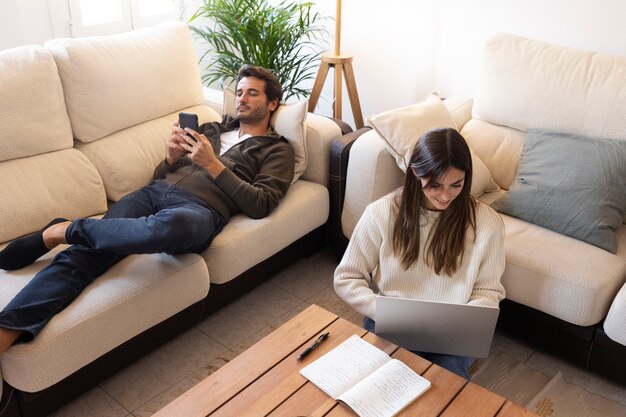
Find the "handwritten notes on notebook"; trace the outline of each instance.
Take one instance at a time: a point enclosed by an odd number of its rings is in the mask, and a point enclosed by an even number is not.
[[[385,417],[395,415],[423,393],[431,386],[430,382],[415,372],[402,362],[391,357],[379,349],[355,335],[353,335],[334,349],[302,369],[300,373],[334,399],[347,405],[361,417]]]

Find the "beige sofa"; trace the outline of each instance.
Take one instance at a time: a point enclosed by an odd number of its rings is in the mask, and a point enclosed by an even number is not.
[[[443,101],[451,113],[454,123],[485,166],[500,190],[478,193],[480,199],[490,204],[504,196],[527,178],[520,178],[518,170],[527,131],[537,128],[577,135],[626,141],[626,59],[553,45],[508,34],[496,34],[487,41],[481,60],[480,83],[475,99],[452,97]],[[626,228],[623,217],[626,212],[626,178],[617,178],[614,190],[619,197],[612,210],[615,227],[607,236],[613,235],[617,243],[615,253],[511,215],[504,214],[506,266],[502,281],[506,289],[506,299],[501,305],[500,327],[531,338],[540,344],[583,365],[626,382]],[[334,229],[332,244],[338,255],[342,253],[355,225],[367,204],[402,185],[404,175],[389,152],[389,145],[376,127],[380,115],[369,118],[373,130],[365,129],[349,134],[334,144],[331,159],[331,223]],[[556,159],[556,172],[587,170],[593,159],[590,154],[578,166]],[[616,142],[622,149],[615,169],[624,175],[626,164],[626,142]],[[541,218],[548,210],[547,203],[534,212]],[[546,156],[553,157],[569,149],[561,148]],[[574,201],[561,203],[576,206],[583,203]],[[592,188],[604,186],[599,180]],[[608,166],[601,166],[597,171],[608,170]]]
[[[0,248],[18,237],[38,230],[54,217],[101,216],[108,204],[149,182],[154,168],[164,157],[164,142],[179,111],[197,112],[201,122],[221,120],[221,115],[205,105],[196,55],[187,25],[168,22],[155,27],[112,36],[53,40],[42,46],[31,45],[0,52],[0,229]],[[129,256],[90,285],[70,306],[54,317],[33,342],[13,346],[0,359],[1,374],[4,381],[0,415],[43,416],[191,325],[299,256],[306,255],[325,244],[324,226],[329,213],[328,168],[330,142],[343,134],[339,125],[330,119],[306,112],[306,102],[283,105],[272,120],[273,127],[293,144],[297,157],[296,171],[299,176],[277,208],[269,217],[255,221],[241,214],[234,217],[205,253],[174,256],[163,254]],[[0,271],[0,306],[4,306],[53,257],[58,249],[28,267],[17,271]]]

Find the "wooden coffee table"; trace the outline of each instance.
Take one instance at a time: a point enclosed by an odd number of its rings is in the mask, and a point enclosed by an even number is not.
[[[432,385],[428,391],[403,410],[401,416],[437,416],[508,417],[535,416],[537,415],[408,351],[399,347],[317,306],[312,305],[202,381],[156,413],[153,417],[234,416],[286,416],[354,416],[353,412],[327,395],[299,374],[300,369],[329,351],[352,335],[356,334],[406,364],[429,380]],[[324,331],[330,332],[329,338],[299,363],[295,358]]]

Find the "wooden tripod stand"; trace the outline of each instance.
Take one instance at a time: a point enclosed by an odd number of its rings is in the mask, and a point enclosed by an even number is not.
[[[345,75],[346,86],[353,114],[355,125],[358,130],[363,126],[363,121],[358,94],[353,71],[352,64],[353,56],[337,55],[327,52],[322,55],[320,67],[317,74],[309,101],[309,106],[308,111],[313,112],[317,104],[323,86],[330,67],[334,67],[334,92],[333,117],[340,119],[342,118],[342,75]]]
[[[342,75],[345,76],[346,86],[352,110],[356,128],[359,129],[363,127],[363,120],[352,64],[353,57],[340,54],[341,12],[341,0],[337,0],[336,8],[335,49],[334,54],[327,52],[322,54],[320,67],[315,80],[309,101],[308,111],[313,112],[317,104],[326,78],[330,67],[334,67],[334,87],[333,118],[342,119]]]

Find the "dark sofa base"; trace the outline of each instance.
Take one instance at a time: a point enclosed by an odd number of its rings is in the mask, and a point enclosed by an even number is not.
[[[626,384],[626,347],[612,340],[605,334],[601,323],[591,326],[580,326],[569,323],[534,309],[505,299],[500,304],[501,311],[497,326],[498,330],[536,346],[540,349],[553,354],[573,364],[621,384]]]
[[[596,330],[594,341],[591,349],[588,366],[592,370],[622,384],[626,385],[626,346],[620,344],[609,338],[604,331],[603,327],[599,325]]]
[[[309,256],[323,247],[326,243],[326,226],[321,226],[266,260],[225,284],[212,284],[207,297],[166,320],[138,335],[56,384],[44,390],[33,393],[22,392],[4,383],[2,398],[0,405],[0,417],[44,417],[79,396],[173,338],[192,327],[206,317],[245,293],[274,274],[303,256]]]

